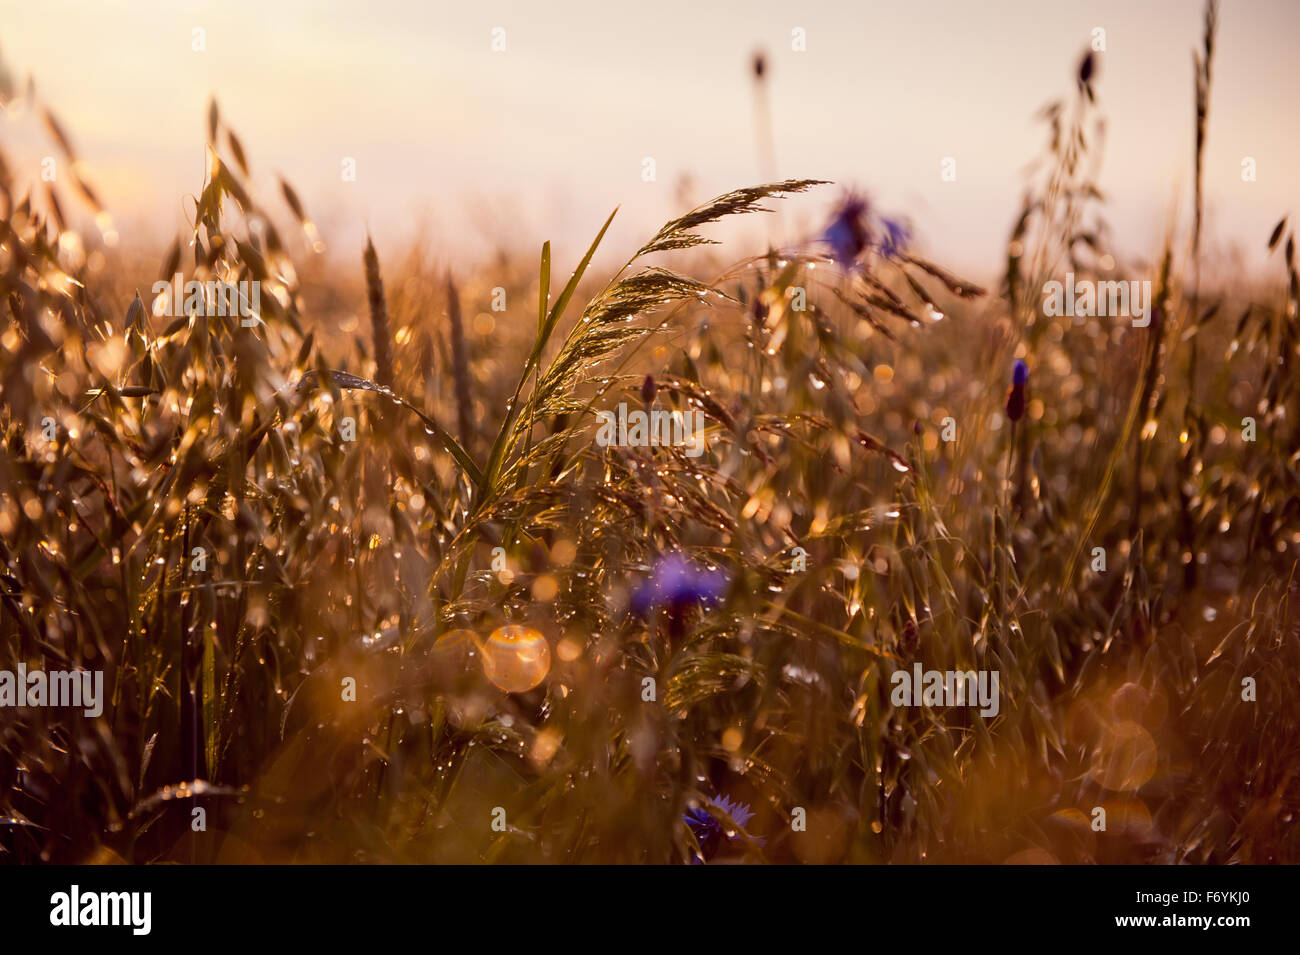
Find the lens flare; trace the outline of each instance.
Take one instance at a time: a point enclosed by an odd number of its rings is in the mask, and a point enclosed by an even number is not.
[[[497,629],[489,637],[482,649],[483,672],[489,681],[506,692],[521,693],[533,689],[544,680],[549,670],[551,659],[550,648],[544,636],[533,628],[517,625],[508,625]]]

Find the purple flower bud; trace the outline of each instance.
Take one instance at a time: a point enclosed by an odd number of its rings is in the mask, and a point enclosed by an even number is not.
[[[1016,423],[1024,414],[1027,402],[1026,395],[1026,388],[1029,372],[1027,364],[1021,360],[1017,360],[1013,369],[1013,384],[1009,391],[1006,404],[1006,413],[1009,420]]]

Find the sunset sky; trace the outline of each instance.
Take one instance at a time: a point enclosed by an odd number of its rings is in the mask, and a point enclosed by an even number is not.
[[[751,56],[760,47],[768,52],[777,177],[819,177],[866,190],[884,209],[911,217],[924,251],[981,279],[995,273],[1022,193],[1024,167],[1041,149],[1044,134],[1032,116],[1046,100],[1072,92],[1074,68],[1096,26],[1107,30],[1097,88],[1111,125],[1101,183],[1119,251],[1151,258],[1173,214],[1185,225],[1190,206],[1193,50],[1200,41],[1200,2],[1045,4],[1038,0],[990,2],[697,2],[613,3],[596,1],[445,3],[420,0],[233,0],[156,3],[121,0],[0,0],[0,55],[19,85],[33,73],[39,97],[62,119],[127,242],[164,243],[183,222],[182,198],[202,185],[205,106],[212,92],[249,153],[257,186],[266,195],[280,172],[297,187],[333,252],[353,256],[368,225],[381,245],[398,248],[423,226],[435,252],[457,260],[485,255],[496,241],[527,250],[550,237],[576,257],[614,205],[623,209],[607,243],[624,257],[647,232],[682,209],[678,182],[688,175],[693,202],[762,179],[756,145]],[[1277,217],[1298,207],[1300,61],[1294,55],[1300,5],[1289,0],[1228,0],[1223,6],[1214,74],[1206,173],[1210,228],[1217,243],[1242,243],[1256,261]],[[52,151],[30,112],[11,110],[0,131],[10,161],[38,178],[40,157]],[[813,235],[835,190],[800,199],[780,225],[786,242]],[[941,182],[940,159],[956,157],[958,181]],[[1258,161],[1258,182],[1241,182],[1242,157]],[[357,182],[340,181],[344,156],[356,158]],[[642,159],[655,157],[657,181],[642,182]],[[506,52],[491,51],[493,27],[505,28]],[[795,27],[806,30],[807,52],[791,51]],[[191,50],[194,28],[206,30],[206,51]]]

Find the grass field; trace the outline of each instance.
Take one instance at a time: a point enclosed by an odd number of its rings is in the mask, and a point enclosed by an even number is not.
[[[309,209],[291,187],[255,196],[249,174],[257,143],[241,143],[214,101],[209,118],[210,169],[191,207],[194,227],[167,250],[111,247],[76,219],[98,200],[81,182],[31,183],[0,161],[0,669],[103,671],[103,714],[49,706],[0,709],[0,857],[7,862],[1115,862],[1300,863],[1300,613],[1294,605],[1300,538],[1300,401],[1293,219],[1257,240],[1265,283],[1247,283],[1202,255],[1200,176],[1185,229],[1171,231],[1162,260],[1145,271],[1109,253],[1093,174],[1100,109],[1087,53],[1042,118],[1045,144],[1020,209],[1009,209],[1004,278],[984,288],[916,255],[901,223],[834,184],[802,179],[738,189],[668,223],[612,273],[588,265],[609,224],[593,223],[591,249],[544,245],[538,257],[455,275],[416,249],[404,258],[358,249],[346,274],[321,262]],[[823,237],[773,250],[706,244],[712,222],[806,202],[815,194],[841,196]],[[1149,282],[1147,324],[1114,315],[1047,316],[1044,289],[1070,272],[1076,282]],[[920,671],[997,674],[994,713],[940,696],[899,703],[896,676]],[[601,412],[682,412],[693,440],[597,439]],[[1211,6],[1186,111],[1209,136],[1215,10]],[[175,277],[254,290],[255,308],[214,310],[221,287],[154,289]],[[51,139],[74,169],[69,135],[49,115]],[[369,315],[340,332],[342,314]]]

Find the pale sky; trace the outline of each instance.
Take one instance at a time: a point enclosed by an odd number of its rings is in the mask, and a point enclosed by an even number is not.
[[[449,3],[425,0],[0,0],[0,55],[19,84],[32,72],[41,99],[62,119],[127,242],[164,243],[183,225],[181,195],[197,193],[203,179],[206,102],[213,91],[249,154],[258,191],[268,200],[278,171],[297,187],[332,250],[356,259],[367,224],[382,248],[398,250],[424,222],[435,252],[457,261],[486,254],[488,237],[531,252],[549,237],[565,261],[576,258],[614,205],[623,209],[606,242],[622,259],[667,217],[680,213],[677,181],[689,174],[695,201],[760,180],[750,62],[757,48],[767,50],[778,177],[824,178],[866,190],[883,209],[910,216],[924,251],[981,281],[996,273],[1023,189],[1022,169],[1041,149],[1044,134],[1032,116],[1047,99],[1072,93],[1074,68],[1096,26],[1107,30],[1097,86],[1110,123],[1101,184],[1120,252],[1153,257],[1173,210],[1184,225],[1190,208],[1193,49],[1200,45],[1202,3],[1189,0],[1122,0],[1082,3],[1041,0],[813,0],[798,4],[768,0],[573,0]],[[1289,0],[1226,0],[1221,9],[1206,170],[1210,228],[1216,241],[1242,243],[1255,260],[1280,214],[1300,211],[1299,3]],[[0,138],[13,163],[38,178],[40,157],[52,152],[30,114],[0,119]],[[812,234],[836,191],[792,200],[782,237]],[[957,182],[940,181],[940,159],[957,158]],[[1242,157],[1257,160],[1258,182],[1241,182]],[[340,181],[344,156],[357,160],[357,182]],[[505,28],[506,52],[491,51],[493,27]],[[642,182],[642,160],[655,157],[657,181]],[[806,31],[806,53],[790,49],[795,27]],[[194,28],[206,30],[206,51],[191,50]]]

